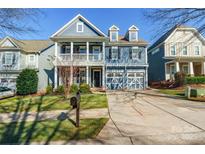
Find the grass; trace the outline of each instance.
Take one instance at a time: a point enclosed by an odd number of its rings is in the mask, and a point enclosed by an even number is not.
[[[171,95],[180,96],[184,96],[185,94],[185,93],[184,89],[160,89],[159,92],[164,94]]]
[[[18,96],[1,100],[0,101],[0,113],[3,113],[16,112],[17,109],[19,111],[17,112],[28,111],[42,111],[61,110],[69,110],[71,107],[69,101],[69,99],[64,99],[64,97],[60,95],[50,95],[52,96],[47,95],[45,96],[30,96],[20,97]],[[85,109],[102,108],[107,108],[107,101],[106,94],[85,94],[81,95],[81,101],[80,103],[81,109]]]
[[[52,141],[62,141],[66,143],[71,140],[77,140],[82,139],[95,138],[96,136],[100,131],[109,119],[105,118],[99,118],[97,119],[81,119],[79,128],[77,128],[68,120],[61,121],[55,120],[48,120],[37,122],[38,121],[28,122],[16,122],[4,124],[5,123],[0,123],[0,144],[29,144],[32,142],[41,142],[41,144],[48,144]]]

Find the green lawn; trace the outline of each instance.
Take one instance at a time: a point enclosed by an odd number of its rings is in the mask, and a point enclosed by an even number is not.
[[[160,89],[159,92],[165,94],[179,96],[184,96],[185,94],[183,93],[185,93],[183,89],[178,90],[174,89]]]
[[[0,144],[29,144],[32,142],[40,142],[44,144],[48,144],[52,141],[62,141],[66,143],[71,140],[77,140],[82,139],[95,138],[96,136],[100,131],[109,119],[105,118],[97,118],[95,119],[82,119],[80,122],[80,126],[81,127],[77,128],[68,120],[61,121],[55,120],[47,120],[39,122],[36,121],[32,122],[18,122],[8,123],[6,124],[0,123]]]
[[[0,113],[18,112],[27,111],[36,111],[40,112],[41,111],[60,110],[67,110],[71,108],[69,101],[69,99],[65,100],[63,96],[59,95],[56,95],[52,96],[39,96],[31,97],[33,96],[17,97],[19,96],[15,97],[0,100]],[[81,101],[80,106],[81,104],[81,109],[103,108],[107,108],[107,101],[106,94],[85,94],[81,95]]]

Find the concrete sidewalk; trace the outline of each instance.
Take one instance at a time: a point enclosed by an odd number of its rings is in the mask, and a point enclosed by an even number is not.
[[[23,121],[32,121],[36,120],[39,121],[51,119],[49,120],[55,120],[66,115],[71,118],[75,118],[75,111],[73,110],[69,112],[68,110],[56,110],[54,111],[43,111],[38,113],[34,112],[9,113],[1,113],[0,116],[0,122],[6,123],[10,122]],[[93,109],[81,110],[80,113],[80,118],[94,118],[109,117],[107,108],[104,108],[100,109]]]

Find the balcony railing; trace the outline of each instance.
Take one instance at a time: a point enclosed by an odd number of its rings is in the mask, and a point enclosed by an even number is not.
[[[102,53],[98,53],[100,54],[89,54],[88,57],[89,61],[94,62],[102,61],[103,60],[102,55]],[[87,61],[87,54],[75,54],[75,53],[72,55],[73,61]],[[60,59],[63,61],[71,61],[71,55],[69,54],[60,54]]]

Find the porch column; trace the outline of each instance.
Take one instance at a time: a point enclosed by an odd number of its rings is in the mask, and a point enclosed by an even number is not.
[[[105,61],[105,42],[103,42],[102,45],[102,60]]]
[[[194,62],[189,62],[189,74],[192,76],[194,76],[193,63]]]
[[[89,42],[86,42],[86,49],[87,61],[89,61]]]
[[[205,60],[203,63],[202,61],[201,68],[202,68],[201,73],[203,75],[205,75]]]
[[[105,66],[103,66],[102,69],[102,86],[104,90],[105,87]]]
[[[71,53],[70,55],[71,57],[70,56],[72,62],[73,60],[73,42],[70,42],[71,49]]]
[[[57,66],[55,66],[54,71],[54,89],[57,89],[58,83],[58,70]]]
[[[73,66],[70,66],[70,85],[74,84],[73,83]]]
[[[56,89],[58,85],[58,80],[57,82],[58,78],[58,71],[57,64],[58,50],[58,44],[59,43],[55,42],[55,62],[54,75],[54,88]]]
[[[89,84],[89,68],[90,67],[86,66],[86,83]]]
[[[176,72],[180,72],[179,62],[178,61],[176,62],[175,63]]]

